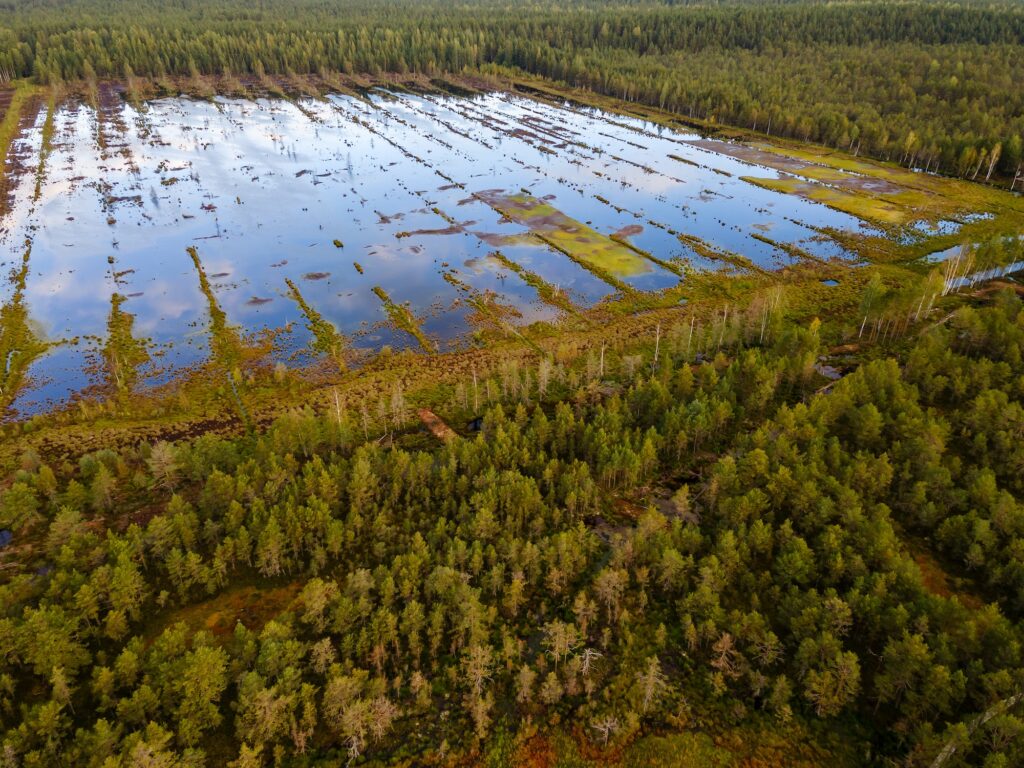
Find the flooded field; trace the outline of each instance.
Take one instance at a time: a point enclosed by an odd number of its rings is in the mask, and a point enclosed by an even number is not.
[[[799,259],[858,261],[839,231],[869,238],[886,237],[885,226],[921,227],[909,213],[917,201],[904,186],[742,145],[681,133],[638,119],[502,93],[468,97],[376,91],[361,98],[341,95],[299,100],[163,99],[137,109],[118,100],[95,109],[73,102],[41,110],[11,145],[19,171],[9,183],[9,207],[0,223],[0,259],[9,278],[3,282],[3,404],[6,418],[23,417],[85,393],[163,383],[214,356],[229,366],[238,349],[258,344],[269,361],[294,367],[319,361],[346,367],[384,346],[441,351],[472,343],[481,330],[508,334],[537,321],[558,322],[605,299],[674,290],[695,270],[775,270]]]

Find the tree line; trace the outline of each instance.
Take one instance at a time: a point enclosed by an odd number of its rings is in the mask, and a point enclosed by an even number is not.
[[[698,118],[821,143],[971,179],[990,169],[1012,179],[1021,168],[1024,98],[1018,85],[1024,78],[1024,12],[1018,3],[844,2],[721,3],[707,4],[583,0],[572,4],[513,4],[499,0],[472,0],[459,4],[397,0],[363,0],[343,6],[318,0],[266,0],[257,5],[231,0],[174,3],[79,0],[35,0],[4,4],[0,36],[0,72],[44,82],[132,76],[414,72],[428,74],[479,72],[535,74]]]

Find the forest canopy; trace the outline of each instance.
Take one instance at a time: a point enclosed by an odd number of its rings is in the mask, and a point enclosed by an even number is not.
[[[665,730],[775,729],[783,741],[816,738],[846,764],[930,765],[1018,766],[1024,757],[1018,704],[1024,699],[1024,570],[1024,443],[1024,304],[1010,291],[915,327],[899,308],[917,297],[889,290],[875,277],[863,294],[874,327],[862,334],[863,364],[821,388],[822,323],[789,320],[774,300],[701,326],[682,320],[651,345],[628,345],[555,363],[549,358],[460,384],[442,413],[455,425],[482,411],[480,434],[419,448],[400,397],[380,427],[345,411],[292,410],[263,432],[93,451],[74,463],[48,463],[31,451],[0,499],[0,522],[30,544],[0,587],[0,720],[4,766],[293,765],[431,760],[442,763],[449,750],[477,764],[507,765],[531,730],[568,728],[599,759]]]
[[[994,156],[997,172],[1012,178],[1022,162],[1024,55],[1024,8],[1018,3],[953,2],[774,2],[681,3],[601,1],[517,3],[495,0],[442,3],[435,0],[360,0],[342,3],[308,0],[185,2],[63,0],[0,3],[0,73],[8,77],[33,77],[39,82],[136,76],[343,73],[487,73],[503,77],[530,74],[671,110],[683,115],[821,143],[956,175],[971,176]]]
[[[7,393],[19,387],[25,359],[65,342],[41,339],[26,297],[44,293],[52,275],[32,260],[49,240],[74,249],[73,237],[49,237],[40,219],[75,220],[52,189],[80,184],[91,207],[100,193],[103,279],[90,282],[82,265],[94,257],[78,253],[75,290],[111,293],[106,333],[87,360],[108,381],[50,411],[0,422],[0,768],[312,768],[313,766],[877,765],[877,768],[1010,768],[1024,764],[1024,197],[959,181],[869,163],[871,174],[848,171],[858,152],[933,171],[1006,183],[1020,175],[1024,135],[1024,3],[815,1],[510,0],[0,0],[0,97],[34,188],[20,260],[13,262],[0,353]],[[424,113],[402,104],[427,84],[451,92],[511,84],[565,107],[558,112],[529,101],[519,122],[540,133],[586,106],[615,101],[616,113],[557,139],[583,149],[583,140],[623,115],[656,114],[661,123],[620,125],[641,151],[679,123],[749,139],[755,131],[843,149],[837,165],[797,162],[806,145],[773,155],[771,169],[797,167],[823,189],[859,178],[865,191],[886,187],[907,208],[907,225],[850,231],[797,220],[780,196],[766,202],[807,234],[797,245],[772,230],[775,218],[755,223],[762,243],[793,259],[757,263],[746,254],[718,251],[690,232],[664,231],[725,266],[720,272],[632,244],[643,225],[609,226],[607,209],[659,228],[658,211],[642,215],[593,193],[603,205],[585,224],[548,204],[533,161],[486,171],[483,150],[461,152],[477,180],[505,174],[526,186],[487,205],[487,223],[561,217],[567,225],[545,240],[540,229],[471,231],[433,199],[487,203],[488,194],[427,162],[378,125],[412,126]],[[496,281],[512,274],[560,313],[485,326],[439,350],[419,324],[413,300],[365,279],[375,314],[356,337],[380,345],[346,361],[347,334],[302,297],[300,279],[323,284],[324,308],[356,296],[353,274],[335,267],[352,254],[404,270],[416,254],[455,289],[499,241],[510,254],[535,237],[523,262],[491,250],[486,268]],[[324,208],[333,230],[306,237],[312,227],[294,212],[318,194],[263,188],[283,216],[294,216],[300,238],[259,235],[273,252],[269,270],[294,265],[263,285],[253,277],[255,238],[210,253],[246,256],[208,277],[197,240],[219,239],[227,205],[259,210],[232,186],[199,187],[199,167],[158,158],[156,147],[184,143],[194,158],[220,141],[251,185],[272,170],[266,151],[289,156],[278,175],[317,186],[347,163],[347,195],[388,224],[436,217],[451,226],[402,232],[372,229],[343,207]],[[196,313],[183,315],[198,362],[187,382],[161,378],[171,345],[149,344],[125,300],[160,303],[149,275],[127,292],[136,264],[158,259],[162,244],[122,246],[113,209],[140,227],[149,210],[169,210],[167,222],[192,239],[169,263],[169,293],[196,273]],[[237,82],[241,99],[271,94],[322,142],[320,128],[368,140],[323,151],[333,156],[321,175],[290,148],[304,139],[248,101],[236,120],[263,120],[261,139],[200,132],[201,111],[166,113],[186,136],[155,131],[151,95],[186,93],[215,101],[219,84]],[[591,234],[671,268],[673,286],[654,294],[607,273],[613,299],[575,306],[576,282],[550,283],[524,266],[564,255]],[[308,349],[258,346],[235,310],[286,297],[311,336]],[[566,152],[560,171],[606,177],[608,186],[656,179],[655,168],[605,151]],[[370,155],[364,178],[394,172],[411,205],[360,198],[351,154]],[[302,111],[333,82],[347,103],[332,115],[332,125]],[[722,201],[713,226],[737,232],[734,197],[690,184],[697,195]],[[863,237],[856,262],[802,249],[830,236],[836,245]],[[417,237],[472,237],[481,251],[421,247]],[[487,294],[467,285],[451,306],[485,315]],[[985,213],[947,212],[945,196],[979,196]],[[330,270],[307,273],[302,254],[318,244],[330,254]],[[463,100],[462,121],[489,119],[488,99]],[[205,211],[217,235],[196,234],[177,220]],[[941,182],[950,192],[893,183],[874,173]],[[89,155],[76,156],[71,122],[88,127]],[[101,177],[122,161],[131,196]],[[398,330],[421,343],[424,353],[391,347]],[[158,166],[147,210],[141,163]],[[186,174],[203,196],[182,204]],[[666,222],[702,213],[675,206]],[[750,166],[770,158],[749,143]],[[129,136],[148,134],[134,157]]]

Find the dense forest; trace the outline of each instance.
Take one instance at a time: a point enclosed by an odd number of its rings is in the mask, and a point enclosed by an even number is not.
[[[470,755],[469,764],[509,765],[507,734],[536,725],[567,723],[599,758],[652,731],[758,723],[825,725],[855,745],[857,763],[1010,766],[1024,762],[1018,703],[1024,698],[1024,471],[1024,303],[1010,291],[917,325],[900,313],[875,324],[878,307],[908,300],[875,278],[864,292],[861,365],[829,384],[818,361],[827,350],[819,321],[790,321],[772,296],[727,322],[680,321],[652,343],[603,349],[460,382],[441,412],[455,426],[483,413],[480,431],[434,446],[423,444],[399,392],[378,415],[295,410],[263,433],[104,450],[52,465],[30,450],[0,501],[0,526],[18,530],[23,566],[0,586],[0,760],[4,766],[334,765],[396,760],[443,763],[446,754]],[[256,590],[259,609],[244,619],[230,608],[240,589]],[[965,576],[952,585],[942,568]]]
[[[136,363],[165,353],[144,340],[117,281],[133,273],[111,231],[109,322],[96,360],[113,382],[48,413],[0,422],[0,768],[144,768],[370,766],[836,765],[887,768],[1008,768],[1024,765],[1024,249],[1016,197],[1002,190],[883,167],[888,174],[940,182],[964,198],[983,191],[984,213],[948,213],[933,187],[890,186],[941,245],[911,263],[874,245],[853,264],[791,246],[793,261],[764,268],[739,252],[721,273],[671,264],[692,293],[642,292],[618,280],[619,299],[585,308],[500,251],[502,266],[574,315],[528,336],[527,320],[438,353],[416,321],[410,301],[374,286],[381,312],[422,334],[424,354],[385,347],[346,363],[341,333],[284,277],[324,359],[304,368],[269,358],[217,302],[215,278],[246,283],[247,261],[207,277],[195,239],[170,273],[177,291],[193,266],[208,307],[210,357],[183,382],[142,387]],[[660,125],[724,126],[829,145],[918,168],[1006,185],[1024,177],[1024,3],[1010,2],[536,0],[0,0],[0,78],[10,133],[37,120],[40,150],[26,232],[48,215],[73,218],[43,183],[51,151],[76,174],[103,174],[126,132],[97,109],[97,166],[62,153],[58,104],[80,82],[149,80],[145,93],[173,93],[189,79],[212,99],[219,83],[298,81],[355,89],[407,74],[395,91],[431,81],[437,91],[510,82],[594,105],[606,96],[671,111]],[[12,266],[1,367],[14,371],[36,342],[26,278],[44,274],[27,239]],[[561,215],[573,237],[604,224],[570,218],[524,189],[486,212],[511,220],[509,200],[544,219]],[[372,137],[418,162],[407,181],[465,195],[465,186],[375,129]],[[478,235],[416,191],[415,212],[443,218],[452,228],[419,233]],[[327,251],[364,257],[340,222]],[[862,204],[886,179],[852,173],[864,186],[842,199]],[[814,165],[823,190],[847,168]],[[427,255],[461,285],[442,245]],[[305,247],[277,243],[272,269]],[[131,203],[90,177],[105,204]],[[630,244],[625,226],[607,240],[670,265]],[[907,225],[891,242],[919,247]],[[855,235],[890,244],[873,225]],[[653,168],[614,156],[651,177]]]
[[[530,74],[667,109],[689,118],[822,143],[947,174],[1015,179],[1021,166],[1024,129],[1024,55],[1024,8],[1018,3],[861,2],[695,3],[599,1],[524,4],[493,0],[442,3],[435,0],[360,0],[340,4],[323,0],[235,0],[163,2],[152,0],[8,0],[0,3],[0,78],[32,77],[38,82],[134,76],[343,73],[483,73],[505,77]]]

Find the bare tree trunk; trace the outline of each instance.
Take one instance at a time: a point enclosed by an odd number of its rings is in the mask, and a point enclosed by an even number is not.
[[[984,152],[980,153],[978,163],[973,174],[971,178],[972,181],[976,180],[982,166],[987,156],[987,153],[983,151]]]
[[[1024,698],[1024,693],[1019,692],[998,702],[973,720],[967,727],[968,736],[972,735],[979,728],[995,717],[1012,708]],[[958,741],[955,737],[949,740],[931,764],[930,768],[941,768],[953,755],[959,747]]]
[[[996,164],[1001,156],[1001,145],[996,144],[991,151],[988,170],[985,179],[986,182],[990,180]]]
[[[478,384],[476,371],[474,364],[472,371],[473,380],[474,402],[474,413],[479,413],[479,407]]]

